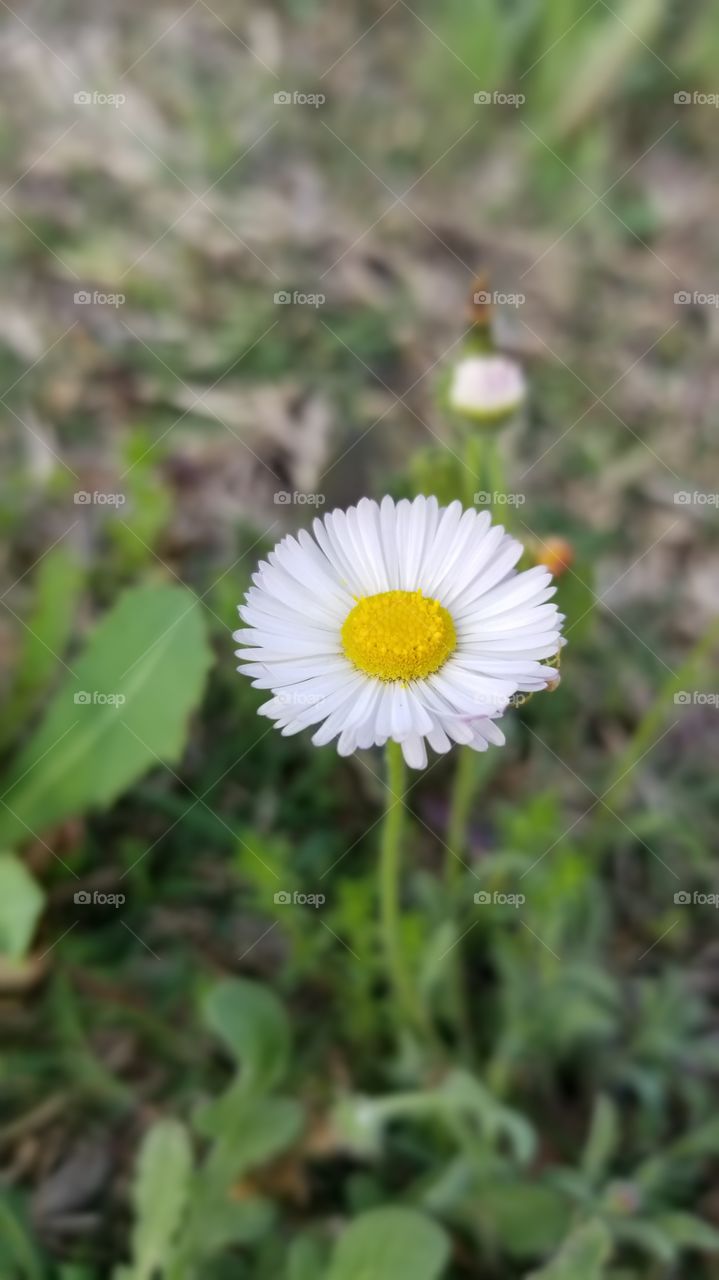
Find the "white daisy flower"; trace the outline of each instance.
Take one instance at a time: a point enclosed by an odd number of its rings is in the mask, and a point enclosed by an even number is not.
[[[454,368],[449,391],[449,404],[456,411],[474,417],[490,420],[503,417],[519,408],[526,396],[526,384],[521,368],[512,360],[505,356],[488,354],[469,356],[459,361]]]
[[[313,522],[314,537],[304,530],[283,538],[260,566],[239,612],[247,628],[237,631],[239,671],[252,677],[255,687],[271,690],[274,696],[259,709],[287,736],[318,724],[312,740],[317,747],[338,738],[338,753],[343,756],[394,739],[411,768],[427,765],[426,740],[436,753],[448,752],[453,741],[480,751],[505,740],[495,722],[514,693],[549,688],[557,673],[540,662],[558,653],[562,616],[552,602],[551,575],[542,565],[517,574],[515,566],[524,549],[484,512],[463,509],[458,501],[442,509],[434,497],[395,502],[386,496],[380,504],[364,497],[355,508],[334,511]]]

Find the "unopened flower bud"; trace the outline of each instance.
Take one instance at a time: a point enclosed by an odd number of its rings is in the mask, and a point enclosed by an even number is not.
[[[574,563],[575,555],[573,547],[567,539],[558,536],[554,536],[546,539],[541,545],[537,554],[537,563],[546,566],[555,578],[562,575]]]
[[[453,410],[467,416],[489,422],[501,420],[515,412],[522,404],[526,396],[526,384],[521,368],[510,358],[499,355],[472,355],[460,360],[454,368],[449,391],[449,404]]]

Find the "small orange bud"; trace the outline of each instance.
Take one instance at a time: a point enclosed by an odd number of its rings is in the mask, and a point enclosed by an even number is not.
[[[467,309],[467,315],[471,324],[480,329],[484,329],[490,326],[492,318],[492,294],[489,288],[489,276],[485,273],[481,273],[475,278]]]
[[[567,539],[557,536],[547,538],[540,546],[537,555],[537,563],[545,565],[555,577],[561,576],[574,562],[575,556],[571,543]]]

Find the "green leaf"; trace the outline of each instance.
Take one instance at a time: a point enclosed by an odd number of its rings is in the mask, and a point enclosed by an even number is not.
[[[319,1241],[307,1232],[294,1240],[288,1252],[286,1267],[286,1280],[316,1280],[323,1275],[325,1268],[325,1251]]]
[[[334,1121],[345,1142],[358,1154],[371,1157],[380,1154],[387,1124],[401,1117],[420,1121],[425,1118],[441,1121],[452,1134],[456,1133],[458,1126],[471,1137],[499,1145],[502,1141],[510,1145],[519,1163],[526,1163],[531,1159],[536,1143],[534,1131],[524,1116],[498,1102],[484,1086],[469,1073],[458,1069],[449,1072],[438,1085],[430,1089],[394,1094],[374,1099],[359,1095],[345,1097],[334,1108]]]
[[[637,1249],[667,1266],[676,1261],[679,1249],[657,1222],[628,1217],[617,1217],[612,1220],[612,1231],[617,1244],[629,1244],[633,1249]]]
[[[553,1260],[542,1270],[531,1274],[526,1280],[580,1280],[603,1280],[605,1270],[611,1251],[611,1240],[607,1228],[597,1219],[580,1227],[566,1240]]]
[[[133,1280],[150,1280],[157,1268],[167,1263],[172,1245],[181,1223],[189,1195],[192,1169],[192,1153],[188,1134],[184,1126],[175,1120],[160,1120],[148,1132],[142,1145],[132,1196],[136,1217],[132,1238],[133,1266],[131,1273]]]
[[[218,1186],[224,1187],[241,1176],[248,1170],[266,1163],[292,1144],[300,1132],[304,1114],[301,1105],[293,1099],[277,1097],[265,1098],[249,1094],[237,1083],[220,1099],[203,1108],[196,1117],[197,1130],[202,1134],[216,1139],[204,1166]]]
[[[719,1253],[719,1230],[703,1220],[689,1213],[677,1211],[665,1213],[654,1218],[654,1223],[674,1244],[687,1249],[691,1248],[715,1254]]]
[[[99,624],[82,656],[73,663],[75,675],[65,682],[52,701],[42,723],[18,758],[5,792],[4,806],[0,811],[0,839],[15,840],[91,808],[108,806],[149,768],[179,759],[184,746],[189,715],[200,699],[210,659],[203,616],[193,596],[182,587],[157,585],[129,590]]]
[[[595,1185],[606,1172],[618,1145],[620,1133],[619,1116],[616,1106],[608,1096],[601,1094],[596,1100],[589,1134],[582,1158],[581,1164],[583,1173]]]
[[[35,1245],[32,1234],[21,1205],[15,1196],[7,1194],[0,1197],[0,1273],[4,1276],[21,1277],[21,1280],[45,1280],[46,1271]]]
[[[44,894],[20,860],[11,854],[0,854],[0,953],[17,961],[24,956],[32,940],[36,924],[44,904]]]
[[[271,1201],[256,1195],[240,1202],[233,1202],[229,1200],[205,1199],[196,1206],[198,1212],[191,1225],[192,1229],[188,1235],[190,1255],[198,1259],[212,1256],[232,1246],[254,1244],[269,1232],[276,1218],[276,1210]]]
[[[381,1208],[362,1214],[346,1230],[336,1246],[327,1280],[437,1280],[442,1274],[449,1258],[449,1241],[444,1231],[430,1219],[413,1210],[402,1208]]]
[[[215,1139],[197,1175],[191,1206],[181,1245],[182,1253],[194,1258],[205,1257],[230,1243],[250,1243],[268,1232],[274,1216],[274,1205],[260,1197],[238,1203],[231,1199],[232,1188],[250,1169],[266,1163],[282,1152],[294,1141],[302,1126],[303,1114],[301,1106],[292,1099],[258,1097],[244,1091],[238,1081],[219,1101],[203,1109],[199,1117],[202,1132]]]
[[[669,1153],[677,1159],[681,1159],[719,1155],[719,1117],[714,1117],[701,1126],[689,1131],[669,1146]]]
[[[458,1218],[484,1242],[488,1239],[495,1241],[510,1258],[529,1263],[557,1248],[570,1226],[573,1207],[566,1196],[548,1185],[513,1177],[509,1179],[495,1179],[479,1186],[456,1207]]]
[[[242,1083],[245,1089],[260,1092],[269,1092],[286,1073],[291,1046],[289,1021],[283,1005],[269,989],[260,984],[247,979],[234,979],[219,983],[209,991],[204,1004],[204,1017],[207,1025],[226,1045],[235,1059],[242,1067]]]

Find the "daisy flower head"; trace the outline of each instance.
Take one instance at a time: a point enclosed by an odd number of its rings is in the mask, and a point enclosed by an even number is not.
[[[478,354],[463,358],[454,367],[449,390],[449,405],[456,412],[475,418],[490,421],[501,419],[516,411],[526,398],[526,384],[522,370],[516,362],[502,355]]]
[[[551,574],[541,565],[519,573],[515,570],[523,546],[491,521],[490,513],[463,509],[458,501],[442,508],[433,496],[408,501],[362,499],[355,508],[333,511],[314,521],[313,530],[284,537],[260,565],[239,613],[246,626],[235,633],[241,672],[274,695],[259,709],[287,736],[316,725],[312,742],[319,747],[337,738],[340,756],[395,740],[411,768],[426,767],[426,742],[437,753],[446,753],[454,742],[483,752],[490,744],[502,745],[504,737],[495,721],[516,692],[549,688],[556,673],[541,663],[558,652],[562,618],[552,600]]]

